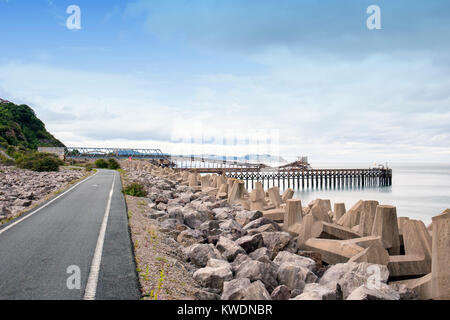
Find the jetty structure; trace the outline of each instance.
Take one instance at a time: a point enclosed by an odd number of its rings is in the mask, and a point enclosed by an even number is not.
[[[181,171],[188,171],[203,174],[216,174],[245,181],[247,187],[253,189],[256,182],[261,182],[265,187],[276,186],[284,189],[293,187],[299,189],[319,188],[323,189],[375,187],[392,186],[392,169],[382,166],[373,168],[359,169],[340,169],[334,168],[326,169],[322,168],[318,169],[313,169],[307,160],[307,157],[301,157],[301,159],[284,165],[273,167],[260,163],[253,163],[223,160],[223,161],[201,158],[176,157],[172,156],[169,160],[176,165],[172,166]]]
[[[202,156],[195,156],[171,155],[164,153],[159,149],[102,148],[74,147],[66,147],[65,152],[65,159],[85,160],[108,157],[120,159],[133,159],[146,160],[158,166],[172,168],[182,171],[187,171],[202,174],[215,174],[244,181],[246,188],[254,188],[256,182],[261,182],[264,187],[278,186],[283,189],[289,188],[306,189],[328,189],[378,187],[392,186],[392,169],[384,166],[355,169],[322,168],[314,169],[308,162],[308,157],[300,157],[297,161],[274,167],[262,163],[236,160],[206,158]],[[55,152],[60,155],[62,150],[55,148]],[[45,152],[51,152],[48,147]]]

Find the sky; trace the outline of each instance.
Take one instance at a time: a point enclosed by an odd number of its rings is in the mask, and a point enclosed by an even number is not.
[[[311,162],[362,162],[366,163],[405,162],[450,163],[450,2],[443,0],[417,1],[389,0],[242,1],[194,0],[107,0],[0,0],[0,97],[16,103],[30,105],[49,130],[67,146],[157,148],[172,154],[192,154],[209,153],[241,156],[250,153],[271,154],[291,160],[306,154]],[[368,29],[366,21],[372,15],[366,11],[371,4],[380,7],[381,29]],[[68,29],[66,21],[72,15],[66,11],[71,4],[80,7],[80,29]]]

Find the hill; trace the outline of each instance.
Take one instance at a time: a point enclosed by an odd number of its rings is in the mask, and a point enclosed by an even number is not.
[[[0,100],[0,145],[4,147],[10,146],[21,146],[27,149],[36,150],[38,146],[55,147],[64,147],[64,144],[47,131],[43,122],[39,119],[37,117],[34,111],[28,105],[17,105],[11,102],[1,99]]]

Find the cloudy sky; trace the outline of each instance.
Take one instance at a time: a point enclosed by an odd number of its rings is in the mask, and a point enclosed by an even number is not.
[[[0,97],[31,106],[53,134],[68,146],[157,147],[174,154],[205,153],[240,155],[248,153],[273,153],[289,160],[307,154],[311,162],[450,162],[450,4],[447,0],[413,1],[394,0],[314,1],[310,0],[298,1],[139,0],[92,1],[88,0],[0,0]],[[381,30],[369,30],[366,25],[368,5],[377,4],[381,10]],[[66,25],[68,6],[74,4],[81,9],[81,30],[69,30]]]

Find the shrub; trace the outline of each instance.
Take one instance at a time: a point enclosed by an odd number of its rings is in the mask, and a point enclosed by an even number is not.
[[[54,155],[45,153],[34,152],[29,154],[21,154],[16,157],[16,163],[20,168],[27,169],[39,172],[55,171],[59,171],[59,166],[63,164],[63,161],[62,161]]]
[[[115,159],[111,158],[108,161],[108,168],[114,170],[116,170],[120,168],[120,165],[119,164]]]
[[[7,166],[11,166],[15,165],[15,161],[11,159],[7,158],[0,153],[0,163]]]
[[[98,168],[104,168],[102,169],[108,168],[108,162],[104,159],[99,159],[95,161],[95,166]]]
[[[126,186],[124,190],[123,190],[125,194],[135,197],[143,197],[147,196],[147,193],[142,185],[138,183],[132,183],[127,186]]]
[[[46,157],[46,158],[37,159],[37,160],[33,162],[32,169],[34,171],[41,172],[58,171],[60,163],[54,158],[50,157]]]
[[[93,169],[93,165],[91,163],[87,163],[85,166],[85,170],[88,172],[92,171]]]

